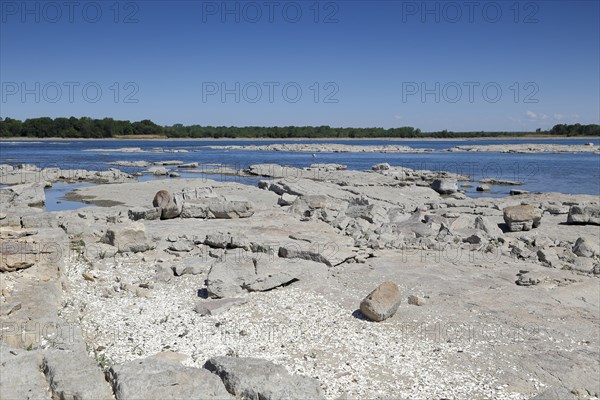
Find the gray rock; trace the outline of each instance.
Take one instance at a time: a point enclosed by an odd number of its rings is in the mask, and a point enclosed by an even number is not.
[[[229,298],[227,299],[205,300],[197,302],[194,308],[194,311],[203,316],[208,315],[217,315],[226,311],[230,309],[231,307],[243,304],[247,302],[247,300],[242,298]]]
[[[593,257],[600,254],[598,249],[599,245],[598,242],[594,243],[593,241],[586,238],[580,237],[576,241],[572,249],[573,253],[580,257]]]
[[[104,399],[108,400],[113,399],[113,394],[111,388],[104,378],[104,375],[95,362],[84,353],[80,352],[61,350],[47,350],[44,355],[43,369],[49,383],[54,398],[69,400],[100,400]]]
[[[180,214],[180,218],[201,218],[205,219],[208,215],[208,209],[205,203],[201,202],[191,201],[185,201],[182,206],[182,210]]]
[[[276,400],[291,400],[322,399],[323,395],[318,381],[311,378],[289,374],[284,367],[265,360],[254,358],[213,357],[205,363],[204,368],[214,373],[221,378],[228,391],[238,398],[247,399]]]
[[[282,258],[286,258],[290,259],[297,258],[308,260],[324,264],[330,267],[334,266],[332,257],[328,257],[328,255],[335,256],[335,250],[336,249],[332,248],[333,251],[329,252],[319,251],[319,247],[310,246],[304,247],[294,244],[290,244],[279,247],[278,256]]]
[[[196,162],[192,162],[190,163],[186,163],[178,165],[178,168],[189,169],[197,168],[200,165]]]
[[[504,208],[503,211],[503,218],[510,231],[514,232],[521,231],[527,231],[538,227],[541,223],[542,216],[540,210],[535,208],[531,205],[518,205]]]
[[[230,233],[216,232],[207,235],[204,241],[204,244],[214,248],[221,248],[223,249],[232,247],[232,243],[233,239]]]
[[[49,398],[48,389],[48,385],[45,377],[41,370],[42,356],[40,352],[9,348],[4,343],[0,343],[0,394],[3,399],[45,399]]]
[[[118,252],[143,252],[154,248],[155,246],[146,236],[145,228],[143,224],[138,222],[134,222],[130,223],[114,225],[107,228],[106,234],[102,242],[118,248]]]
[[[153,207],[161,209],[161,219],[170,219],[178,217],[182,211],[182,202],[180,198],[179,201],[166,190],[161,190],[157,192],[153,200]]]
[[[26,229],[31,228],[56,228],[59,226],[59,222],[55,214],[37,212],[32,214],[24,215],[21,218],[21,226]]]
[[[45,203],[45,195],[44,188],[46,187],[46,183],[26,183],[24,184],[14,185],[9,187],[0,189],[0,203],[4,207],[9,207],[28,206],[32,207],[43,206]]]
[[[379,163],[381,164],[376,164],[371,167],[372,170],[375,171],[389,170],[391,167],[389,163]]]
[[[299,273],[299,268],[280,261],[261,260],[267,256],[261,254],[257,254],[254,256],[245,256],[231,260],[219,261],[212,266],[208,274],[206,281],[209,294],[217,298],[233,297],[237,296],[247,291],[262,291],[269,290],[282,285],[288,284],[296,280]]]
[[[511,189],[509,193],[512,196],[514,196],[526,194],[530,193],[529,191],[520,189]]]
[[[257,185],[259,189],[268,190],[271,183],[270,181],[264,180],[259,180]]]
[[[579,398],[569,390],[565,388],[561,387],[551,387],[536,395],[529,400],[574,400]]]
[[[544,276],[540,274],[527,272],[521,272],[517,274],[517,280],[515,283],[519,286],[533,286],[537,285],[545,280]]]
[[[353,218],[360,218],[364,219],[370,223],[382,224],[389,221],[388,217],[387,212],[383,207],[376,205],[355,205],[347,208],[345,212],[346,216]]]
[[[567,223],[572,224],[593,224],[600,225],[600,205],[593,205],[581,206],[575,205],[570,207],[569,212],[567,219]]]
[[[162,282],[166,283],[171,281],[174,277],[174,273],[173,269],[163,264],[157,264],[156,268],[156,272],[154,278],[154,280],[158,282]]]
[[[396,313],[401,301],[400,290],[395,282],[387,281],[380,285],[364,298],[360,304],[360,312],[371,320],[379,322],[391,317]]]
[[[426,302],[424,298],[414,295],[409,295],[408,298],[408,304],[419,306],[422,306],[426,304]]]
[[[537,251],[538,260],[543,263],[550,267],[555,268],[560,267],[561,263],[559,258],[554,248],[550,248],[548,249],[541,249]]]
[[[160,166],[155,166],[147,169],[145,172],[150,173],[156,176],[164,176],[168,175],[169,171],[167,168]]]
[[[193,242],[192,242],[188,240],[179,240],[170,244],[167,249],[174,251],[179,252],[189,252],[193,250],[194,246]]]
[[[432,189],[441,194],[450,194],[458,192],[458,186],[456,180],[444,179],[436,179],[432,182],[431,187]]]
[[[207,199],[187,200],[183,203],[181,211],[181,216],[185,218],[198,218],[221,219],[227,219],[246,218],[252,216],[254,213],[253,205],[249,202],[245,201],[228,201],[217,198],[205,198]]]
[[[325,195],[305,195],[300,198],[307,204],[307,205],[310,210],[328,208],[330,203],[330,198]]]
[[[224,219],[245,218],[252,216],[254,213],[253,205],[249,202],[245,201],[227,201],[225,202],[214,200],[209,203],[208,212],[208,218]]]
[[[187,367],[178,362],[166,360],[162,357],[153,356],[145,359],[135,360],[123,365],[110,368],[108,375],[113,387],[116,400],[141,399],[149,400],[190,399],[232,399],[219,377],[203,369]]]
[[[462,241],[465,243],[473,244],[475,245],[482,244],[486,242],[487,242],[486,237],[486,236],[483,231],[477,230],[470,230],[466,232],[461,232],[462,235],[464,235]]]
[[[136,207],[128,210],[128,218],[134,221],[141,220],[158,220],[161,216],[161,209],[157,207],[150,208],[142,207]]]
[[[283,193],[278,200],[278,205],[283,206],[288,206],[292,204],[297,198],[297,196],[286,193]]]
[[[499,238],[503,236],[503,232],[502,231],[497,224],[491,222],[485,217],[481,216],[477,216],[474,223],[474,227],[483,231],[490,237],[495,239]]]
[[[154,165],[165,166],[175,166],[183,164],[183,161],[177,160],[167,160],[165,161],[160,161],[154,162]]]

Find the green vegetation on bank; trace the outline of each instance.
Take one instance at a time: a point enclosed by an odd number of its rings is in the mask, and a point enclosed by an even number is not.
[[[129,136],[161,136],[171,138],[379,138],[384,137],[407,138],[455,138],[545,135],[570,136],[600,136],[600,125],[560,124],[545,132],[539,129],[535,132],[458,132],[445,131],[424,133],[419,128],[405,127],[385,129],[381,128],[334,128],[327,126],[312,127],[308,126],[268,127],[218,127],[194,125],[188,126],[177,124],[170,126],[160,126],[149,120],[144,120],[137,122],[114,120],[110,118],[94,119],[86,117],[56,118],[42,117],[22,121],[10,118],[0,119],[0,137],[69,138],[107,138]]]

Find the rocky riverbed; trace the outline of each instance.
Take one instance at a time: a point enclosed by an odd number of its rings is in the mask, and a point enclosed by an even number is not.
[[[438,150],[419,148],[414,148],[409,146],[393,145],[356,145],[325,143],[314,143],[310,144],[296,143],[280,143],[264,145],[221,145],[207,146],[208,148],[226,150],[270,151],[291,152],[300,152],[319,153],[324,152],[341,153],[356,152],[379,153],[420,153],[437,151],[462,152],[489,152],[512,153],[593,153],[600,154],[600,146],[591,142],[585,145],[540,144],[502,144],[480,145],[467,145],[459,146]]]
[[[338,164],[316,164],[305,170],[273,164],[254,164],[242,172],[261,179],[256,187],[204,179],[168,179],[139,182],[119,171],[42,173],[34,167],[0,168],[0,180],[13,186],[0,188],[1,291],[0,324],[2,328],[0,388],[2,398],[124,399],[143,398],[361,399],[366,398],[451,399],[588,399],[600,396],[600,279],[600,196],[525,193],[504,198],[469,198],[459,191],[460,175],[395,167],[381,162],[368,171],[351,171]],[[43,212],[44,186],[62,180],[97,182],[70,195],[93,205],[72,211]]]

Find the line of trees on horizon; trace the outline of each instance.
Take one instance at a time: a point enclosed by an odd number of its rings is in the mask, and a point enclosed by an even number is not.
[[[249,127],[204,126],[198,125],[185,126],[181,124],[166,126],[157,125],[150,120],[131,122],[127,120],[115,120],[111,118],[95,119],[87,117],[53,118],[45,117],[28,119],[24,121],[8,118],[0,118],[0,137],[67,138],[111,138],[125,136],[161,136],[169,138],[380,138],[384,137],[403,138],[450,138],[489,137],[538,135],[577,136],[600,136],[600,125],[564,124],[556,125],[549,130],[538,129],[534,132],[454,132],[445,130],[436,132],[423,132],[417,128],[410,127],[388,128],[338,128],[326,126]]]

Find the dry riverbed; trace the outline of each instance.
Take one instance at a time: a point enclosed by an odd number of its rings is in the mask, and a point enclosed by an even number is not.
[[[3,166],[0,178],[18,184],[0,189],[1,291],[2,359],[0,379],[2,398],[155,398],[292,398],[529,399],[598,398],[600,366],[600,197],[551,193],[471,199],[458,191],[459,175],[377,165],[370,171],[350,171],[334,163],[299,169],[270,164],[250,166],[243,174],[262,178],[257,187],[202,179],[169,179],[139,182],[113,171],[105,183],[79,189],[69,197],[100,205],[52,213],[42,211],[45,183],[34,183],[40,171],[30,168],[26,174]],[[379,300],[391,317],[379,322],[369,320],[361,310],[361,301],[385,280],[399,288]],[[98,179],[97,173],[77,173],[78,181]]]

